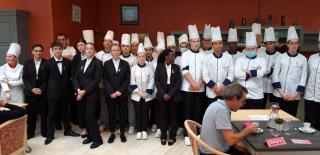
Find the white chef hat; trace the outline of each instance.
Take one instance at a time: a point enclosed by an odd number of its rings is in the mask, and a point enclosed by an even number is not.
[[[211,40],[212,42],[217,41],[222,41],[222,38],[220,28],[219,26],[215,27],[212,27],[211,29],[211,33],[212,35]]]
[[[264,42],[273,41],[273,42],[277,40],[275,40],[274,28],[273,27],[269,27],[265,29],[264,38]]]
[[[168,36],[167,37],[167,47],[172,46],[176,46],[175,39],[174,35],[170,35]]]
[[[159,42],[161,38],[164,39],[164,32],[157,32],[157,44]]]
[[[126,33],[124,33],[123,35],[122,33],[121,41],[121,45],[126,45],[130,46],[130,35]]]
[[[230,28],[229,31],[228,35],[228,39],[227,42],[238,42],[237,31],[238,30],[234,28]]]
[[[296,30],[294,26],[290,26],[288,30],[287,39],[287,41],[295,39],[299,40],[299,38],[297,34]]]
[[[147,36],[144,38],[144,47],[147,48],[153,48],[150,38]]]
[[[159,50],[165,50],[165,42],[164,38],[159,38],[158,43],[156,48]]]
[[[246,47],[250,47],[254,46],[257,47],[256,34],[253,32],[246,32]]]
[[[132,33],[131,36],[131,44],[134,43],[139,43],[139,37],[138,33]]]
[[[19,44],[17,43],[11,43],[6,55],[8,56],[9,55],[13,55],[17,57],[19,57],[19,56],[21,53],[21,48]]]
[[[252,26],[252,32],[253,32],[257,35],[261,35],[262,34],[261,31],[261,24],[259,23],[253,23]]]
[[[208,40],[210,40],[212,37],[212,32],[210,28],[211,28],[211,25],[209,24],[205,24],[205,26],[203,34],[203,39]]]
[[[145,53],[145,49],[144,48],[143,43],[139,43],[137,54],[141,53]]]
[[[83,36],[84,40],[88,43],[93,43],[94,45],[94,31],[92,30],[83,30]]]
[[[188,25],[189,38],[190,40],[193,39],[199,39],[200,38],[199,35],[196,25]]]
[[[108,30],[104,38],[106,40],[112,40],[113,42],[114,36],[114,31],[110,30]]]
[[[179,45],[181,45],[181,43],[188,43],[188,38],[187,34],[182,34],[179,38]]]

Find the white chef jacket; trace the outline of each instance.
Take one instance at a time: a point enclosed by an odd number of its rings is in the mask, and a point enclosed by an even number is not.
[[[216,53],[212,53],[212,54],[206,56],[205,59],[203,69],[203,80],[205,81],[206,85],[206,96],[209,98],[215,98],[216,96],[212,89],[216,86],[225,85],[225,86],[229,84],[233,81],[234,77],[234,67],[233,60],[231,56],[224,53],[222,53],[220,57],[214,54]]]
[[[227,55],[230,55],[232,57],[234,65],[235,65],[236,62],[238,58],[242,57],[243,55],[244,57],[244,54],[238,51],[234,54],[231,54],[227,51],[223,52]]]
[[[272,81],[272,75],[274,68],[276,60],[279,55],[281,55],[281,53],[277,51],[275,53],[271,54],[270,54],[265,51],[261,51],[260,54],[260,56],[264,58],[266,61],[267,65],[266,72],[263,78],[263,92],[266,93],[271,93],[273,92]]]
[[[199,51],[207,55],[212,54],[213,50],[212,48],[208,49],[209,50],[205,50],[202,48],[201,47]]]
[[[23,69],[23,65],[19,64],[17,64],[15,68],[11,68],[7,63],[0,67],[0,75],[1,81],[3,78],[7,78],[9,80],[9,84],[1,82],[1,86],[2,90],[0,93],[1,98],[4,98],[4,92],[9,91],[10,91],[11,95],[11,100],[6,102],[13,103],[23,103],[24,101],[24,95],[23,91],[24,89],[22,77]]]
[[[207,55],[202,52],[197,52],[189,50],[182,54],[181,63],[182,71],[182,75],[184,76],[188,73],[191,75],[192,79],[196,82],[202,81],[203,79],[202,75],[203,69],[203,65],[205,58]],[[181,90],[187,92],[204,92],[205,90],[204,86],[202,86],[200,90],[195,91],[190,89],[191,86],[190,85],[188,81],[184,78],[183,78]]]
[[[151,100],[155,97],[151,94],[153,94],[154,88],[154,72],[150,65],[145,64],[144,66],[140,66],[139,64],[132,66],[131,70],[130,87],[132,91],[131,99],[138,102],[140,99],[141,98],[138,94],[139,91],[142,91],[147,93],[150,94],[145,100],[146,102]]]
[[[237,82],[248,89],[248,93],[246,96],[247,99],[260,99],[264,98],[263,89],[263,77],[265,73],[266,69],[266,62],[264,58],[257,56],[251,59],[245,56],[243,56],[237,60],[235,67],[235,78],[237,78]],[[245,73],[245,70],[250,70],[251,76],[250,75]]]
[[[302,54],[298,53],[295,55],[291,55],[287,52],[278,56],[277,60],[276,61],[275,66],[272,77],[273,79],[273,84],[272,84],[274,89],[273,94],[277,97],[281,97],[279,93],[279,89],[282,89],[288,95],[293,95],[296,91],[302,93],[304,92],[306,82],[307,78],[307,60]],[[300,95],[298,95],[298,97],[294,100],[300,100]]]
[[[137,65],[137,57],[130,53],[129,56],[125,56],[121,55],[120,58],[123,60],[127,61],[129,64],[130,68],[132,68],[136,63]]]
[[[96,58],[102,61],[103,64],[107,61],[111,59],[112,57],[111,53],[109,52],[110,53],[104,52],[104,50],[100,51],[99,52],[95,54]]]
[[[305,92],[304,98],[307,100],[313,101],[316,102],[320,102],[320,57],[319,53],[317,53],[310,56],[308,62],[308,70],[309,76],[306,87]]]

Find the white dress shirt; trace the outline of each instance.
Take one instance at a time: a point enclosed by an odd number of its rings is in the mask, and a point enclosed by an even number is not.
[[[171,65],[172,67],[171,63],[170,65],[165,64],[167,73],[167,84],[170,84],[171,72]]]
[[[90,64],[92,60],[92,58],[90,59],[87,58],[86,61],[84,68],[84,72],[85,74],[86,70]]]
[[[119,67],[120,59],[116,60],[112,59],[115,69],[116,73],[119,71]]]
[[[38,79],[38,74],[40,66],[42,59],[41,59],[38,61],[34,60],[36,71],[36,79]]]
[[[62,67],[63,63],[62,65],[63,57],[59,60],[60,59],[58,59],[54,56],[55,61],[58,62],[60,61],[62,63],[57,63],[57,64],[60,74],[62,74]]]

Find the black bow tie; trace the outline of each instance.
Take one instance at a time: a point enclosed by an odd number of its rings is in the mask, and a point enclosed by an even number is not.
[[[62,61],[56,61],[57,65],[59,63],[62,63]]]

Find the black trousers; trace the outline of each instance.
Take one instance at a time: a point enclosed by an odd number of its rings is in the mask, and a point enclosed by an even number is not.
[[[117,119],[117,109],[119,113],[118,115],[119,117],[120,128],[120,132],[123,133],[125,132],[125,130],[127,119],[126,121],[127,115],[127,97],[118,97],[113,99],[111,98],[106,98],[108,110],[109,112],[109,124],[110,130],[111,132],[115,132]]]
[[[293,116],[296,116],[298,107],[299,100],[290,101],[286,101],[281,98],[277,97],[276,98],[275,102],[279,103],[280,109],[281,109]]]
[[[40,94],[42,95],[37,95],[25,96],[25,100],[28,105],[26,108],[27,110],[28,119],[27,120],[27,135],[31,137],[33,137],[35,133],[36,127],[37,114],[40,113],[41,119],[41,132],[42,136],[46,136],[47,130],[47,114],[48,104],[46,98],[47,97],[46,94]]]
[[[86,102],[83,98],[80,102],[79,100],[77,104],[78,120],[78,124],[80,129],[85,129],[86,127],[86,121],[85,117],[84,113],[85,115],[86,106]]]
[[[177,111],[178,115],[178,127],[182,127],[183,129],[184,125],[184,119],[185,115],[184,111],[185,107],[183,100],[182,100],[178,102],[178,107]]]
[[[275,96],[271,93],[264,93],[263,103],[263,107],[266,108],[266,105],[269,98],[269,100],[270,104],[271,102],[275,102]]]
[[[0,124],[4,123],[5,122],[10,120],[19,118],[25,115],[26,114],[26,110],[24,108],[11,104],[7,103],[5,106],[5,108],[11,109],[7,111],[6,110],[4,111],[0,111]]]
[[[70,122],[69,103],[67,98],[59,98],[61,99],[53,100],[48,100],[48,108],[47,127],[47,137],[53,138],[54,136],[54,129],[55,119],[58,112],[58,110],[60,115],[61,113],[61,117],[64,125],[64,130],[67,131],[71,130]]]
[[[178,103],[174,102],[172,99],[168,101],[164,101],[163,99],[158,99],[159,103],[160,119],[161,138],[162,139],[166,139],[167,137],[167,131],[169,128],[169,138],[171,139],[175,139],[176,135],[176,132],[178,124],[178,115],[177,113]]]
[[[201,109],[205,109],[204,108],[206,105],[205,97],[205,93],[203,92],[187,92],[183,91],[183,97],[184,107],[185,105],[184,113],[185,115],[184,120],[188,120],[189,119],[197,122],[201,124],[202,123],[202,119],[203,117],[201,113]],[[186,137],[187,135],[186,129],[184,133]]]
[[[148,125],[148,120],[149,112],[150,102],[145,102],[145,101],[142,97],[139,102],[132,100],[134,106],[135,112],[136,124],[136,128],[137,132],[147,131]]]
[[[98,103],[99,105],[98,99],[92,99],[88,100],[85,96],[80,103],[80,105],[81,105],[79,109],[81,109],[83,113],[80,115],[82,115],[79,120],[79,124],[81,121],[81,125],[84,125],[88,133],[88,138],[92,140],[94,142],[102,142],[102,138],[100,134],[99,127],[98,129],[97,117],[96,113],[98,109]]]
[[[307,122],[311,123],[311,126],[319,130],[320,130],[320,103],[318,102],[311,101],[309,100],[305,100],[305,117],[304,121]]]
[[[246,103],[244,105],[241,109],[265,109],[264,105],[263,104],[263,99],[246,99]]]
[[[152,101],[148,101],[150,102],[150,114],[149,125],[151,125],[156,124],[158,129],[160,129],[159,125],[160,123],[160,117],[159,102],[157,98],[153,99]]]

